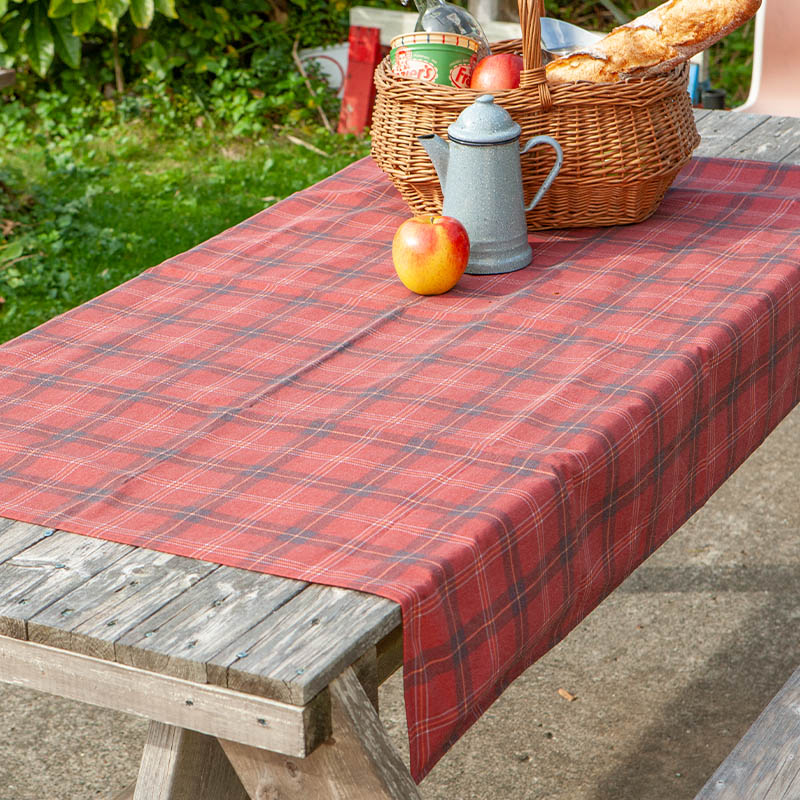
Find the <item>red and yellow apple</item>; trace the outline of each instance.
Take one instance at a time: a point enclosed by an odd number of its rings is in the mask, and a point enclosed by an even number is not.
[[[416,216],[403,222],[398,228],[394,236],[392,246],[392,258],[398,277],[409,290],[422,295],[437,295],[448,291],[458,282],[465,270],[469,257],[470,246],[468,234],[461,222],[450,216]]]
[[[511,53],[500,53],[487,56],[480,60],[474,69],[471,79],[470,88],[481,91],[493,91],[518,88],[520,81],[520,76],[524,63],[521,56]]]

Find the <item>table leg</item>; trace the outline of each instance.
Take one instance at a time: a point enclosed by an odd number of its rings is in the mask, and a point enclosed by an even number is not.
[[[135,789],[132,800],[248,800],[249,797],[216,739],[210,736],[157,722],[151,722],[148,732]]]
[[[352,666],[330,684],[332,711],[333,736],[304,759],[293,758],[220,739],[221,745],[251,798],[261,800],[290,800],[294,798],[313,798],[317,800],[420,800],[419,792],[407,768],[389,740],[374,708]]]

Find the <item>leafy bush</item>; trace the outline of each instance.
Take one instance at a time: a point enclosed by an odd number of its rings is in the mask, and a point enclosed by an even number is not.
[[[751,19],[740,28],[730,34],[718,44],[709,49],[708,53],[711,84],[726,91],[726,103],[731,106],[741,105],[748,97],[752,74],[755,22]]]
[[[177,1],[173,14],[153,13],[143,18],[132,11],[144,2],[152,9],[171,10],[155,0],[4,0],[0,0],[0,64],[17,68],[17,83],[0,97],[0,341],[123,281],[174,253],[183,251],[291,192],[300,189],[365,154],[369,144],[362,138],[334,136],[320,125],[320,108],[334,118],[338,103],[314,71],[306,77],[297,69],[295,49],[346,37],[348,14],[344,0],[274,0],[269,5],[253,0]],[[81,50],[59,59],[54,36],[70,28],[78,5],[97,10],[91,26],[74,38]],[[99,18],[105,3],[119,11],[112,28]]]
[[[115,34],[121,18],[127,14],[137,28],[149,28],[156,10],[172,18],[177,17],[173,0],[52,0],[0,0],[0,18],[6,17],[2,24],[3,48],[12,56],[24,56],[36,74],[43,78],[51,67],[55,53],[69,67],[76,68],[80,65],[82,48],[81,37],[99,25]]]
[[[140,61],[149,61],[157,49],[159,63],[164,67],[166,51],[178,53],[170,66],[180,66],[180,60],[188,55],[197,57],[208,53],[202,46],[212,43],[234,54],[238,46],[265,45],[268,37],[280,30],[275,27],[263,27],[265,22],[278,22],[282,32],[306,45],[325,44],[346,33],[348,3],[342,0],[329,3],[322,0],[273,0],[269,5],[262,2],[222,0],[217,3],[168,0],[0,0],[0,50],[7,55],[5,61],[25,59],[39,77],[47,75],[56,54],[66,66],[74,69],[80,66],[82,51],[103,40],[117,42],[125,52],[132,53],[146,43],[154,44]],[[143,29],[150,29],[150,34],[141,34]],[[178,20],[178,26],[168,20]]]
[[[296,68],[294,49],[347,38],[348,10],[346,0],[275,0],[268,4],[251,0],[219,0],[215,3],[166,0],[90,0],[73,4],[73,0],[0,0],[0,64],[16,66],[20,73],[13,93],[23,110],[5,110],[0,121],[0,135],[13,135],[25,126],[51,137],[68,130],[101,128],[136,117],[146,117],[164,132],[191,125],[229,125],[237,135],[258,135],[275,123],[294,125],[316,118],[320,107],[335,116],[338,104],[321,79],[312,73],[309,84]],[[76,15],[91,11],[77,28]],[[119,16],[109,17],[108,6],[117,10]]]

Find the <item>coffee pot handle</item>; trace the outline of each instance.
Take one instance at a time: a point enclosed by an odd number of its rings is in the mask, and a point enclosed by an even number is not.
[[[528,141],[520,151],[521,156],[533,148],[541,144],[546,144],[550,146],[555,150],[556,156],[556,162],[542,185],[531,202],[525,206],[525,211],[529,211],[533,209],[554,181],[562,165],[563,159],[563,152],[561,147],[556,140],[549,136],[545,135],[541,135],[533,138]]]

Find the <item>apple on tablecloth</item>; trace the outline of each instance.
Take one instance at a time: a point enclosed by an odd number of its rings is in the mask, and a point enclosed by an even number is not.
[[[487,56],[480,60],[474,69],[471,79],[470,88],[482,91],[492,91],[519,88],[520,75],[524,65],[522,57],[511,53],[500,53]]]
[[[470,244],[468,234],[462,223],[453,217],[425,215],[413,217],[403,222],[398,228],[394,236],[392,246],[392,258],[398,277],[409,290],[422,295],[435,295],[444,293],[453,287],[462,276],[469,260]]]

